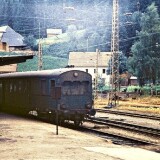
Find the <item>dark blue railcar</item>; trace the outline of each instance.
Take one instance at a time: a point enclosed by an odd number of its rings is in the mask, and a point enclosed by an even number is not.
[[[59,116],[60,121],[69,120],[73,120],[77,125],[83,121],[84,117],[89,115],[91,113],[95,113],[92,109],[92,80],[91,75],[85,72],[77,70],[64,68],[66,69],[47,70],[41,71],[21,72],[5,74],[0,75],[0,105],[1,109],[7,111],[11,111],[20,114],[36,113],[39,117],[43,115],[54,118],[57,110],[58,110]]]

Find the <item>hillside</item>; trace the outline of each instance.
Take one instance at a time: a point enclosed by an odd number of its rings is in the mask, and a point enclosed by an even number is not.
[[[43,65],[42,69],[47,70],[45,69],[50,69],[63,68],[67,65],[68,61],[66,58],[62,58],[50,56],[48,55],[44,55],[42,59],[43,61]],[[38,68],[38,57],[36,56],[31,60],[29,60],[23,63],[18,64],[18,71],[26,71],[37,70]]]
[[[65,33],[52,37],[40,39],[40,41],[44,46],[47,45],[52,45],[58,43],[69,42],[71,38],[71,35],[73,35],[78,39],[79,39],[84,36],[85,32],[85,30],[78,30],[76,31],[71,32],[73,33],[69,32]],[[37,42],[39,42],[39,39],[37,39]]]

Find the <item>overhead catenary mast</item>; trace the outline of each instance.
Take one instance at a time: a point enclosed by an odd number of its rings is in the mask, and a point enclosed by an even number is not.
[[[42,44],[40,36],[40,22],[39,25],[39,37],[38,50],[38,70],[42,70],[42,64],[43,66],[42,57]]]
[[[111,51],[112,55],[111,60],[111,76],[110,80],[111,86],[111,91],[109,95],[109,100],[108,105],[115,106],[117,106],[119,99],[118,92],[119,94],[119,25],[118,10],[119,6],[118,4],[118,0],[113,0],[113,5],[112,22],[112,29],[111,46]]]

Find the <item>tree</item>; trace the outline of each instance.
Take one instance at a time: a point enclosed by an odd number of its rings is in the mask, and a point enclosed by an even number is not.
[[[128,65],[129,63],[129,71],[133,73],[134,75],[138,77],[140,85],[143,86],[145,82],[143,80],[147,80],[155,84],[157,79],[159,78],[160,63],[159,58],[160,60],[160,52],[159,54],[160,46],[160,26],[159,15],[155,3],[152,3],[147,9],[145,13],[143,13],[140,22],[141,31],[137,32],[138,40],[135,41],[131,49],[133,56],[129,58]]]
[[[33,35],[30,35],[28,36],[24,39],[24,43],[32,49],[32,50],[37,51],[38,49],[38,45],[36,40]]]
[[[122,74],[126,72],[127,70],[127,58],[121,51],[119,54],[119,74]],[[108,63],[107,73],[109,76],[112,72],[112,60],[110,59]]]

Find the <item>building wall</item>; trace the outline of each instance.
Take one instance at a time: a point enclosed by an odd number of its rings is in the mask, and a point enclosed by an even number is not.
[[[111,52],[71,52],[70,51],[69,56],[68,66],[74,66],[74,67],[89,73],[93,76],[92,77],[93,82],[94,82],[96,75],[97,77],[96,71],[96,67],[98,67],[98,81],[104,82],[105,85],[109,85],[110,77],[110,76],[106,74],[106,70],[108,66],[109,61],[111,57]]]
[[[47,38],[48,38],[60,35],[61,33],[62,35],[62,29],[47,29]]]
[[[109,85],[110,77],[110,76],[106,74],[106,68],[104,67],[98,67],[98,79],[100,79],[106,84],[104,85]],[[78,69],[86,72],[90,74],[91,74],[92,78],[92,82],[94,82],[97,74],[96,73],[96,68],[94,67],[87,67],[89,68],[85,67],[75,67]]]
[[[10,64],[12,65],[8,65],[0,66],[0,73],[5,73],[16,72],[17,70],[17,64]]]
[[[8,47],[7,43],[1,42],[0,43],[0,51],[9,51],[9,47]]]

